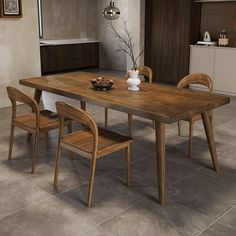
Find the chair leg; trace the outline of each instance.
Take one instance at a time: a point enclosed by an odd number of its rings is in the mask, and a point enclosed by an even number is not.
[[[12,151],[13,147],[14,133],[15,127],[12,123],[11,125],[10,137],[9,144],[9,149],[8,160],[11,160],[12,158]]]
[[[54,177],[54,188],[58,187],[57,186],[58,180],[59,169],[60,163],[61,149],[60,144],[60,140],[58,143],[56,158],[56,163]]]
[[[87,203],[88,207],[90,207],[92,202],[92,198],[93,190],[94,180],[96,168],[96,158],[94,158],[91,160],[90,173],[89,189],[88,197],[88,201]]]
[[[82,101],[80,101],[81,107],[82,110],[86,111],[86,102]]]
[[[193,121],[189,121],[189,158],[191,158],[192,154],[192,142],[193,130],[193,126],[194,122]]]
[[[45,131],[45,140],[46,150],[50,149],[49,148],[49,135],[48,131]]]
[[[108,126],[108,108],[105,108],[105,127],[107,130]]]
[[[214,125],[213,116],[211,114],[210,118],[210,122],[212,130],[213,136],[214,137],[215,136],[214,132],[215,134],[214,129]]]
[[[29,133],[27,135],[27,141],[30,142],[31,141],[32,135],[33,134]]]
[[[70,151],[69,156],[69,158],[70,160],[74,160],[74,153]]]
[[[179,120],[178,125],[178,135],[181,136],[181,124]]]
[[[127,166],[127,186],[130,187],[131,183],[131,148],[130,143],[126,149]]]
[[[155,129],[155,121],[153,119],[152,124],[153,129]]]
[[[72,123],[70,121],[67,126],[68,134],[72,132]]]
[[[39,133],[37,129],[34,134],[33,150],[32,155],[32,168],[31,173],[33,174],[35,173],[36,157],[37,152],[38,140],[38,133]]]
[[[132,114],[129,114],[128,112],[128,133],[129,137],[132,137]]]
[[[68,131],[68,135],[70,133],[72,133],[72,122],[69,122],[67,126]],[[70,151],[70,157],[69,155],[70,160],[73,160],[73,152]]]

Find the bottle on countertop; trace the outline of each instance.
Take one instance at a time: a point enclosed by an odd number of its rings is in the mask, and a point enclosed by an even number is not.
[[[223,47],[228,46],[228,34],[226,30],[222,30],[219,36],[218,45]]]

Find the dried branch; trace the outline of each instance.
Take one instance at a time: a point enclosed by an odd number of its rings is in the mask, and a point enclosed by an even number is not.
[[[137,56],[135,56],[135,52],[134,51],[135,46],[133,40],[133,36],[129,30],[128,29],[126,21],[124,21],[122,29],[123,29],[124,34],[120,34],[116,29],[112,23],[111,22],[111,27],[115,35],[119,40],[121,43],[121,45],[119,45],[119,49],[116,51],[119,51],[125,53],[129,56],[131,60],[133,65],[131,69],[136,70],[137,66],[137,61],[144,51],[139,52]]]

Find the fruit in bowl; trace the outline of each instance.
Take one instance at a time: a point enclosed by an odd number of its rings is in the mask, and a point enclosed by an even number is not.
[[[105,91],[110,89],[114,83],[112,79],[108,77],[99,77],[95,79],[92,79],[91,82],[92,86],[93,84],[94,89],[99,90]]]

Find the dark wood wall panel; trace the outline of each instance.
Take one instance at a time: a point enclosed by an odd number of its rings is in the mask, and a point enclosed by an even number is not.
[[[189,62],[189,45],[192,41],[196,41],[199,36],[200,28],[200,4],[194,4],[192,0],[146,0],[145,31],[145,64],[151,67],[154,73],[154,82],[161,82],[175,84],[184,76],[188,74]]]
[[[231,46],[235,47],[236,45],[236,3],[234,2],[215,2],[211,3],[206,3],[202,4],[202,10],[201,31],[201,37],[202,39],[204,31],[209,31],[210,34],[212,38],[212,40],[217,41],[220,33],[222,29],[224,29],[228,31],[229,42],[229,46]]]

